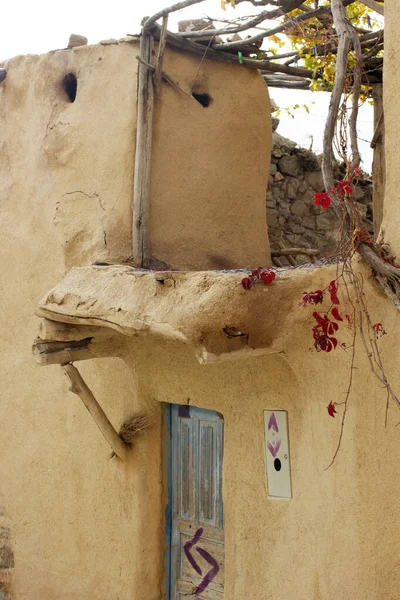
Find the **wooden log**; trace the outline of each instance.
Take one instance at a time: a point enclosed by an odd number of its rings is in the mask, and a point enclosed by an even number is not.
[[[114,334],[107,328],[95,327],[90,327],[82,325],[77,326],[66,323],[54,321],[44,318],[40,319],[39,332],[39,341],[46,342],[52,342],[56,341],[63,342],[78,341],[85,340],[85,338],[94,338],[96,335],[96,341],[100,336],[108,338]]]
[[[152,143],[153,107],[154,100],[152,73],[141,62],[139,68],[136,147],[134,179],[133,198],[132,252],[134,265],[143,268],[147,268],[149,260],[149,244],[148,233],[150,190],[151,151]],[[152,35],[143,30],[140,40],[140,56],[143,61],[151,63],[153,40]]]
[[[292,266],[296,267],[298,265],[296,261],[290,253],[285,253],[285,257],[286,256],[288,261],[291,265]],[[281,241],[280,242],[279,240],[278,245],[281,251],[285,249],[284,243]]]
[[[156,67],[154,77],[154,91],[156,95],[159,91],[163,74],[162,68],[164,55],[166,44],[167,37],[167,33],[168,15],[163,17],[160,37]]]
[[[297,248],[281,248],[283,249],[275,250],[271,250],[271,256],[277,256],[300,255],[315,256],[319,254],[319,250],[315,249]]]
[[[385,182],[386,178],[385,157],[384,130],[383,93],[383,84],[376,84],[373,89],[374,109],[374,124],[375,132],[370,146],[374,149],[372,169],[373,191],[373,209],[374,239],[378,238],[383,216],[383,208],[385,192]]]
[[[91,338],[87,338],[79,341],[70,341],[66,342],[62,341],[49,341],[45,342],[39,339],[35,340],[32,349],[38,363],[43,366],[55,364],[66,364],[73,361],[86,360],[96,356],[90,349]]]
[[[161,73],[161,77],[169,84],[174,88],[180,91],[189,97],[195,100],[190,91],[187,91],[184,89],[164,71],[162,69]],[[155,73],[157,67],[143,60],[140,56],[136,56],[136,60],[143,65],[152,72]]]
[[[114,453],[122,460],[126,459],[128,451],[128,447],[120,437],[110,422],[105,413],[95,398],[93,394],[74,365],[70,364],[66,364],[62,368],[64,372],[68,377],[71,384],[69,389],[73,393],[79,396],[94,420],[96,424],[111,447]]]

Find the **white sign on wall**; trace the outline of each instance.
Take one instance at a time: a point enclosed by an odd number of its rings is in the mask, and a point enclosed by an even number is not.
[[[265,447],[267,478],[268,492],[268,498],[292,498],[291,487],[290,462],[288,424],[288,416],[287,411],[281,410],[264,410],[265,436]]]

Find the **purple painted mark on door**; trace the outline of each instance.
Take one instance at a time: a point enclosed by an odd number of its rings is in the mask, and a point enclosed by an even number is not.
[[[203,528],[199,528],[194,535],[193,538],[184,544],[184,551],[187,558],[189,562],[196,572],[200,575],[202,575],[202,571],[200,567],[195,560],[191,554],[191,549],[200,539],[203,533]]]
[[[207,551],[200,547],[196,546],[196,549],[203,558],[210,564],[212,568],[210,570],[205,576],[203,580],[200,584],[195,591],[195,594],[199,594],[203,592],[213,580],[219,572],[219,566],[217,562]]]
[[[279,430],[275,415],[273,412],[268,423],[268,430],[272,429],[271,428],[275,429],[276,432],[279,432]]]
[[[204,577],[202,581],[196,589],[194,593],[199,594],[203,592],[213,580],[219,572],[219,566],[216,560],[209,552],[198,546],[196,546],[196,550],[212,567],[208,573]],[[184,544],[184,552],[190,564],[199,575],[202,575],[202,570],[193,557],[191,553],[192,547],[200,540],[203,533],[203,528],[199,528],[194,535],[193,538]]]

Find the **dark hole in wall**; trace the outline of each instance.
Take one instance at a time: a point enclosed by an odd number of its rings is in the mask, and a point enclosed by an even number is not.
[[[63,87],[68,97],[70,102],[74,102],[76,97],[77,89],[77,80],[76,76],[72,73],[67,73],[69,74],[66,74],[63,80]]]
[[[194,93],[193,91],[192,95],[195,100],[200,103],[203,107],[207,107],[211,104],[212,100],[211,96],[209,94],[205,93]]]

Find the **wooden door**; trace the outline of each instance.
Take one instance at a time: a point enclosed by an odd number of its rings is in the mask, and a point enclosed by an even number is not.
[[[217,413],[192,407],[172,405],[171,410],[171,442],[170,465],[171,499],[170,588],[170,600],[224,600],[224,541],[222,487],[223,429],[223,421]]]

